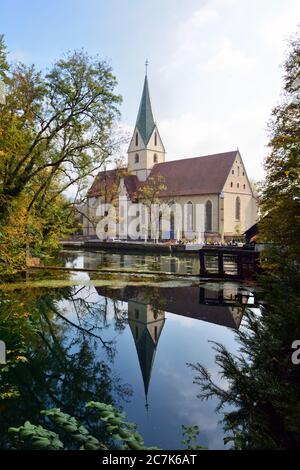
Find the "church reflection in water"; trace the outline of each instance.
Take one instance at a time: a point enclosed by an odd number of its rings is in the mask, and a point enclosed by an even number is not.
[[[166,312],[238,330],[241,322],[245,306],[254,307],[256,303],[254,296],[249,290],[232,283],[224,283],[222,287],[216,288],[194,285],[190,286],[168,287],[138,286],[127,286],[123,288],[96,287],[98,294],[115,300],[128,302],[128,321],[135,344],[143,380],[146,400],[146,408],[149,408],[147,399],[153,364],[157,348],[165,323],[165,316]]]
[[[165,311],[156,308],[149,304],[144,304],[135,300],[128,300],[128,321],[135,343],[143,380],[146,400],[146,407],[148,410],[148,392],[156,349],[158,344],[159,340],[165,321]]]

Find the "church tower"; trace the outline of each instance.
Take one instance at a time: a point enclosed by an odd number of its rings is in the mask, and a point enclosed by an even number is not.
[[[138,177],[140,181],[145,181],[149,175],[152,168],[156,163],[161,163],[165,161],[165,150],[156,124],[153,117],[148,84],[147,72],[146,71],[142,96],[136,123],[133,135],[127,152],[128,154],[128,171]]]

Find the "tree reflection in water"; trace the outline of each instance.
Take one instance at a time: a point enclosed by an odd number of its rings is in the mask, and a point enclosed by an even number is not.
[[[199,385],[199,398],[204,399],[215,397],[219,398],[218,412],[225,406],[230,405],[232,410],[224,415],[224,428],[227,434],[226,442],[230,442],[234,449],[300,449],[300,366],[292,362],[292,343],[300,337],[299,305],[300,277],[298,266],[294,264],[290,266],[283,266],[280,275],[270,273],[261,279],[261,283],[264,288],[264,302],[258,315],[250,311],[246,311],[245,324],[236,333],[240,346],[240,354],[232,355],[222,344],[215,344],[216,362],[220,367],[222,376],[228,381],[229,387],[225,389],[218,385],[204,366],[198,363],[192,366],[196,373],[195,383]]]
[[[99,282],[93,287],[36,288],[30,287],[1,293],[0,316],[4,341],[9,349],[7,366],[2,368],[2,396],[1,449],[7,446],[7,430],[9,426],[17,427],[26,420],[44,425],[44,418],[38,414],[41,409],[56,407],[73,416],[88,427],[91,433],[105,442],[105,434],[97,419],[87,415],[85,403],[91,400],[114,404],[118,408],[129,398],[132,392],[112,371],[112,366],[116,367],[117,337],[112,332],[122,333],[127,325],[131,332],[131,339],[126,347],[135,347],[139,366],[136,375],[142,375],[144,387],[146,410],[148,406],[147,397],[159,339],[166,334],[165,323],[165,312],[234,329],[239,328],[242,316],[235,302],[248,303],[250,292],[236,285],[227,284],[216,289],[195,284],[158,285],[138,284],[117,287],[112,283],[105,285]]]
[[[65,287],[57,289],[29,289],[0,292],[0,323],[1,339],[5,342],[7,350],[7,365],[1,366],[0,405],[1,412],[0,433],[0,448],[6,448],[8,444],[7,429],[11,426],[23,424],[25,420],[43,424],[44,418],[39,414],[39,410],[51,407],[57,407],[77,418],[84,424],[88,424],[94,435],[103,438],[103,430],[96,417],[86,415],[85,403],[91,400],[96,400],[113,404],[120,408],[123,400],[128,400],[132,392],[128,385],[121,383],[120,379],[113,374],[111,368],[116,350],[116,345],[113,340],[103,340],[103,333],[107,325],[107,304],[94,303],[80,288]],[[120,306],[115,303],[115,329],[124,329],[124,315]],[[72,305],[72,319],[67,313],[70,309]]]

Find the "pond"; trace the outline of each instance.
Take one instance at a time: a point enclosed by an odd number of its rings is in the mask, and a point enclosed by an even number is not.
[[[222,415],[215,413],[216,403],[213,399],[203,402],[197,398],[198,388],[193,384],[194,372],[189,365],[199,362],[207,368],[218,383],[225,386],[216,364],[212,341],[224,344],[231,353],[238,350],[234,332],[242,326],[242,313],[236,302],[255,305],[253,287],[231,283],[200,283],[196,275],[199,271],[198,259],[194,256],[140,255],[66,251],[61,254],[67,267],[93,269],[101,267],[132,270],[136,272],[141,270],[173,272],[184,276],[160,280],[156,277],[121,275],[107,276],[96,272],[46,273],[30,274],[28,279],[22,283],[6,285],[0,289],[1,323],[1,339],[5,341],[10,365],[1,375],[1,448],[8,446],[7,427],[23,424],[27,419],[34,423],[41,422],[39,410],[55,406],[77,417],[83,423],[87,421],[84,405],[88,400],[103,401],[113,404],[126,412],[129,421],[136,423],[147,445],[154,445],[164,449],[182,449],[182,425],[198,424],[200,428],[199,442],[210,449],[223,449]],[[88,422],[96,435],[102,432],[96,422]],[[183,274],[196,274],[187,278]]]

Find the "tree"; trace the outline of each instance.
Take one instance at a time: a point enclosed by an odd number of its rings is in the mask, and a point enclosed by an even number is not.
[[[140,186],[136,194],[138,200],[140,200],[150,209],[152,204],[158,204],[161,199],[161,192],[166,189],[165,180],[162,175],[157,175],[153,176],[149,176],[145,183]]]
[[[263,218],[260,224],[260,237],[270,245],[263,255],[265,272],[259,279],[264,301],[260,308],[260,314],[246,310],[244,324],[241,330],[236,333],[240,347],[239,354],[233,355],[222,344],[215,344],[216,362],[220,367],[222,376],[227,380],[229,386],[225,389],[216,384],[210,374],[200,363],[192,366],[196,373],[195,381],[200,387],[199,397],[203,400],[215,395],[219,400],[218,411],[229,405],[230,409],[224,413],[224,428],[227,434],[224,442],[231,442],[234,449],[300,449],[300,367],[292,361],[294,341],[300,339],[300,279],[299,266],[300,192],[299,179],[300,157],[300,36],[291,41],[291,52],[285,63],[285,93],[284,102],[273,111],[272,128],[271,151],[265,162],[267,175],[261,193],[261,207]]]
[[[285,261],[297,258],[299,261],[300,248],[300,118],[300,33],[291,42],[291,51],[284,65],[285,74],[284,79],[284,102],[273,110],[271,124],[271,139],[269,144],[271,151],[265,162],[266,179],[261,192],[261,202],[262,220],[260,224],[261,239],[274,245],[268,256],[272,258],[272,268],[276,265],[280,268],[281,260]],[[274,250],[277,244],[278,250]]]
[[[112,152],[112,128],[114,121],[119,114],[117,107],[122,99],[113,93],[116,81],[108,64],[96,58],[90,58],[85,52],[75,52],[57,61],[48,74],[44,76],[33,67],[19,64],[12,69],[8,87],[7,102],[1,115],[1,127],[6,130],[1,135],[0,145],[5,153],[1,167],[1,195],[9,200],[20,195],[25,188],[34,182],[38,186],[33,193],[29,206],[33,205],[49,188],[54,178],[59,176],[64,183],[61,192],[74,183],[99,168]],[[41,182],[41,175],[45,176]]]
[[[118,107],[122,98],[114,92],[116,80],[109,65],[97,57],[89,57],[83,50],[69,53],[57,61],[49,72],[44,74],[36,70],[34,66],[19,65],[7,66],[5,42],[0,36],[0,77],[5,81],[7,93],[5,106],[1,107],[0,124],[0,252],[10,244],[8,233],[12,220],[19,220],[20,210],[23,214],[21,231],[25,236],[17,242],[20,250],[24,252],[25,248],[24,240],[32,235],[33,248],[37,247],[37,241],[42,241],[43,247],[49,239],[51,247],[71,223],[74,204],[70,204],[68,215],[68,204],[64,194],[71,188],[79,198],[85,188],[87,180],[109,159],[119,143],[114,134],[114,125],[119,116]],[[14,272],[16,265],[10,270]]]
[[[5,99],[6,93],[5,86],[8,80],[7,73],[9,67],[6,58],[6,47],[4,39],[4,36],[0,34],[0,106],[4,104],[5,104]]]
[[[1,339],[5,342],[7,351],[7,363],[0,366],[0,398],[2,418],[0,425],[0,448],[6,448],[9,440],[7,429],[10,425],[21,424],[26,420],[33,420],[43,425],[45,421],[38,413],[38,407],[61,407],[65,412],[70,413],[84,423],[89,419],[89,425],[96,436],[106,437],[101,426],[96,418],[86,416],[85,402],[97,397],[107,403],[116,404],[132,395],[130,387],[122,382],[119,377],[112,373],[112,366],[115,350],[114,338],[103,340],[102,335],[105,327],[104,314],[99,303],[91,300],[90,292],[84,294],[82,287],[67,287],[57,289],[39,288],[4,290],[0,291],[0,321]],[[75,320],[67,318],[62,303],[74,312]],[[68,277],[64,274],[67,283]],[[104,353],[99,350],[99,345]]]
[[[235,333],[240,348],[238,354],[233,354],[221,344],[213,343],[216,354],[216,362],[220,368],[222,376],[229,386],[223,388],[212,378],[208,370],[199,363],[191,366],[196,373],[194,381],[200,388],[198,398],[207,399],[213,396],[219,399],[217,411],[224,411],[223,419],[224,429],[226,433],[224,441],[231,444],[234,449],[300,449],[300,367],[291,361],[293,352],[292,345],[295,339],[300,338],[299,305],[300,279],[298,268],[289,266],[280,277],[268,274],[261,282],[264,289],[264,303],[259,316],[249,310],[245,312],[243,327]]]
[[[166,189],[165,180],[163,176],[158,174],[154,176],[149,176],[144,184],[141,184],[138,190],[135,195],[137,200],[144,204],[148,211],[150,229],[151,233],[155,232],[154,227],[156,224],[160,214],[154,214],[152,210],[151,210],[153,206],[159,204],[161,200],[161,193]]]

